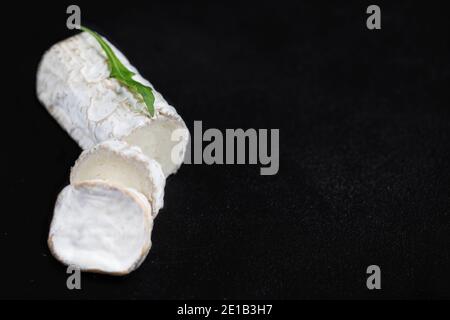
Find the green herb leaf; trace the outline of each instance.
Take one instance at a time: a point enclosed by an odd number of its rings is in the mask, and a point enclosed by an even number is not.
[[[152,88],[144,85],[136,81],[132,77],[136,74],[131,71],[127,69],[117,57],[111,48],[103,38],[95,32],[85,27],[81,26],[81,30],[89,33],[97,40],[104,51],[107,57],[110,71],[110,77],[117,79],[120,83],[128,87],[132,92],[141,96],[144,102],[151,117],[155,116],[154,115],[154,97],[153,93]]]

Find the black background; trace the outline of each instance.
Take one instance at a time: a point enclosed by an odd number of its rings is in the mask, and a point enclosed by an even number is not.
[[[372,2],[333,2],[315,1],[277,2],[169,4],[149,2],[112,2],[80,3],[83,23],[108,37],[178,110],[192,131],[194,120],[203,120],[203,128],[280,128],[280,170],[277,176],[259,176],[259,166],[186,165],[167,181],[165,207],[154,224],[152,250],[140,269],[123,278],[83,273],[81,291],[66,290],[66,269],[51,256],[45,242],[57,193],[68,183],[69,170],[81,151],[38,102],[35,93],[35,73],[42,53],[56,42],[76,33],[65,28],[67,2],[42,3],[18,2],[2,11],[3,69],[1,140],[2,211],[0,215],[0,298],[22,298],[282,299],[325,298],[450,298],[450,118],[448,92],[450,45],[448,13],[442,3],[402,1],[378,2],[382,11],[382,30],[370,31],[366,28],[366,8]],[[382,269],[382,290],[370,291],[366,288],[366,268],[375,263]]]

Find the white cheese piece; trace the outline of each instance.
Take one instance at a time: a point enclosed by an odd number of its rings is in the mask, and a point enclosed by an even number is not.
[[[146,115],[146,106],[142,100],[132,93],[115,79],[109,77],[109,72],[106,56],[98,43],[91,35],[84,32],[54,45],[44,55],[40,63],[37,75],[37,97],[49,112],[83,149],[89,149],[100,142],[111,139],[125,140],[131,144],[139,146],[147,156],[154,159],[160,163],[163,171],[166,176],[176,172],[180,166],[185,153],[189,137],[185,124],[174,108],[167,103],[159,92],[153,89],[155,100],[155,116],[151,118]],[[117,56],[126,67],[135,73],[134,79],[143,84],[154,88],[148,81],[144,79],[128,61],[123,54],[111,45]],[[173,159],[172,152],[175,146],[178,159]],[[184,133],[180,134],[181,129]]]
[[[50,229],[48,243],[50,249],[55,258],[67,265],[73,265],[84,271],[121,275],[127,274],[136,269],[142,263],[151,248],[151,233],[153,222],[150,204],[142,194],[131,189],[126,189],[100,181],[90,181],[67,186],[58,196]]]
[[[71,184],[91,180],[102,180],[127,188],[132,188],[145,195],[152,205],[153,213],[153,217],[156,217],[157,213],[163,207],[163,203],[165,181],[165,177],[158,162],[145,156],[139,147],[131,146],[125,142],[114,140],[109,140],[95,146],[91,149],[84,151],[79,157],[71,171],[70,180]]]

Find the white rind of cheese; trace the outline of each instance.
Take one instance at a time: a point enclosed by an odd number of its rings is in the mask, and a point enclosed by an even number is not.
[[[140,148],[135,146],[131,146],[125,142],[116,140],[110,140],[101,143],[88,150],[85,150],[79,157],[71,171],[70,180],[71,184],[92,180],[101,180],[127,188],[131,188],[136,190],[146,196],[152,207],[154,219],[164,204],[164,197],[165,177],[159,163],[143,154]]]
[[[59,195],[55,206],[53,218],[50,228],[48,244],[53,256],[64,264],[78,267],[82,271],[95,272],[116,275],[125,275],[139,267],[149,252],[151,245],[151,234],[153,223],[151,206],[145,197],[135,190],[122,188],[102,181],[90,181],[67,186]]]
[[[154,159],[160,163],[165,176],[175,173],[181,165],[181,161],[172,160],[172,151],[175,146],[179,146],[180,159],[183,159],[190,134],[176,134],[176,139],[171,138],[174,131],[180,129],[188,132],[185,124],[174,108],[168,104],[161,94],[157,92],[149,82],[141,76],[120,51],[110,44],[116,55],[127,68],[135,73],[134,80],[153,88],[155,116],[151,118],[146,114],[146,105],[141,99],[132,93],[115,79],[109,77],[109,70],[106,56],[97,41],[89,34],[84,32],[53,45],[44,55],[40,63],[37,74],[37,94],[38,98],[48,111],[83,149],[88,149],[101,142],[112,139],[124,140],[133,145],[138,145],[148,157]]]

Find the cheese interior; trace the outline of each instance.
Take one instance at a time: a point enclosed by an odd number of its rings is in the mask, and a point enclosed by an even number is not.
[[[81,270],[111,273],[127,273],[133,270],[145,257],[151,245],[150,237],[153,221],[151,217],[151,207],[144,197],[134,190],[118,188],[100,181],[93,181],[88,183],[84,183],[67,186],[59,195],[55,209],[50,231],[49,244],[55,256],[67,265],[77,265]]]

